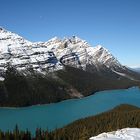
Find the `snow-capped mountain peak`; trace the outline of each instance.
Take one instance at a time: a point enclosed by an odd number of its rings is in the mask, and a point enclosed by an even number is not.
[[[16,34],[12,32],[8,31],[5,29],[1,27],[0,28],[0,40],[6,40],[10,39],[16,41],[17,38],[19,42],[20,41],[23,41],[23,39],[25,43],[26,42],[31,43],[31,42],[25,39],[17,34]]]
[[[28,46],[32,44],[31,42],[14,33],[6,30],[5,29],[1,27],[0,30],[0,47],[1,45],[0,50],[0,52],[3,53],[8,53],[11,48],[12,50],[16,48],[18,48],[24,46]]]
[[[96,48],[96,50],[100,50],[105,49],[102,45],[97,45]]]
[[[52,38],[45,43],[50,43],[54,44],[61,41],[61,39],[60,39],[56,36]]]
[[[48,48],[47,49],[47,44],[46,46],[44,45],[43,47],[42,43],[33,43],[12,32],[6,30],[2,28],[1,27],[0,34],[0,71],[4,71],[6,70],[8,65],[10,64],[11,65],[15,68],[19,70],[24,70],[29,67],[31,67],[35,70],[39,72],[47,71],[48,69],[51,70],[59,69],[61,68],[61,64],[60,63],[57,59],[52,51]],[[53,38],[52,43],[54,40]]]
[[[95,46],[97,47],[88,47],[87,50],[89,55],[91,59],[94,64],[102,64],[109,68],[120,67],[121,65],[119,62],[107,49],[100,45]]]

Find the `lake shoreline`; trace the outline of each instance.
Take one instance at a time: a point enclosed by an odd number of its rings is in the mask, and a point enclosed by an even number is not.
[[[33,133],[35,132],[36,128],[42,128],[43,130],[47,129],[51,131],[57,128],[62,128],[62,127],[67,125],[74,121],[79,119],[97,115],[98,114],[105,112],[121,104],[128,104],[140,107],[140,91],[138,87],[132,87],[128,89],[114,90],[109,90],[98,92],[97,93],[90,96],[85,97],[81,99],[72,99],[63,101],[58,103],[54,103],[46,105],[37,105],[28,107],[20,108],[0,108],[0,125],[1,123],[0,129],[3,131],[9,130],[9,131],[14,129],[16,124],[18,124],[18,125],[21,130],[25,130],[27,129],[31,131]]]
[[[29,108],[32,107],[44,105],[50,105],[59,103],[71,100],[78,100],[83,99],[90,96],[97,94],[100,94],[100,92],[109,92],[107,91],[111,92],[109,91],[123,90],[127,90],[133,88],[139,88],[140,90],[139,86],[132,86],[130,87],[124,88],[112,89],[100,90],[92,93],[86,96],[79,98],[72,98],[63,100],[56,102],[42,104],[38,104],[27,106],[23,106],[19,107],[21,106],[17,107],[7,107],[9,106],[5,107],[1,107],[0,105],[0,109],[21,109],[24,108],[22,109],[29,107]]]

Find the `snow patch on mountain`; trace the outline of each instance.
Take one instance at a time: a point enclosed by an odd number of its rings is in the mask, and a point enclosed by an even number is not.
[[[31,42],[14,33],[6,30],[4,28],[0,27],[0,47],[1,45],[0,50],[1,53],[9,52],[10,49],[14,49],[22,46],[28,46],[32,44]]]
[[[33,43],[27,40],[14,33],[8,31],[2,28],[0,28],[0,71],[2,71],[6,70],[8,65],[10,64],[11,65],[19,70],[24,70],[28,68],[32,68],[37,71],[39,72],[48,71],[48,70],[51,71],[57,70],[62,68],[62,66],[60,62],[59,62],[51,49],[46,46],[42,43]],[[49,44],[55,40],[57,39],[53,39],[52,41],[48,41],[47,44]]]
[[[111,132],[105,133],[103,133],[97,136],[89,138],[91,139],[89,140],[140,140],[140,129],[138,128],[125,128],[123,129]]]

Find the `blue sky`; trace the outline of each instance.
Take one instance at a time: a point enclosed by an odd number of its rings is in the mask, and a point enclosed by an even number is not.
[[[61,37],[68,36],[76,35],[83,39],[87,40],[90,44],[94,46],[98,44],[102,45],[110,51],[122,64],[130,66],[135,66],[140,67],[140,0],[0,0],[0,26],[17,33],[29,40],[34,41],[46,41],[51,38],[55,36]]]

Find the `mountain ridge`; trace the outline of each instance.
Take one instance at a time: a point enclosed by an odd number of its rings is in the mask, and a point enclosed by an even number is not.
[[[79,68],[86,69],[86,65],[91,65],[98,71],[100,68],[99,64],[100,65],[104,65],[109,68],[110,66],[112,69],[122,67],[123,70],[123,68],[119,61],[105,48],[100,45],[93,47],[86,42],[86,41],[81,39],[76,36],[74,36],[70,38],[64,38],[63,40],[56,37],[55,37],[51,39],[46,42],[31,42],[12,32],[10,32],[2,28],[0,28],[0,43],[1,47],[0,52],[0,61],[1,65],[0,68],[2,69],[6,68],[7,63],[9,63],[13,66],[18,68],[20,70],[25,69],[30,65],[32,66],[34,70],[36,70],[40,72],[43,71],[40,69],[46,69],[51,67],[54,71],[55,70],[63,68],[60,66],[59,68],[59,65],[68,65],[73,66]],[[38,64],[39,62],[43,63],[43,59],[44,61],[44,65]],[[52,61],[49,60],[51,59]]]
[[[79,98],[90,95],[98,91],[102,90],[117,89],[128,88],[132,86],[140,86],[140,74],[131,70],[124,66],[106,49],[100,45],[93,47],[86,42],[86,41],[74,36],[70,38],[59,39],[58,37],[53,38],[46,42],[31,42],[23,38],[16,34],[1,28],[0,31],[0,94],[1,106],[26,106],[36,104],[41,104],[55,102],[72,98]]]

